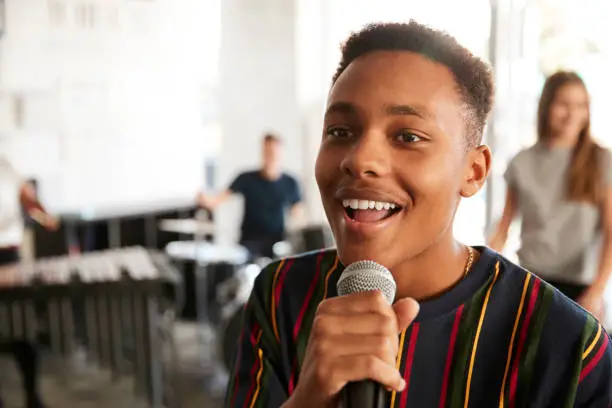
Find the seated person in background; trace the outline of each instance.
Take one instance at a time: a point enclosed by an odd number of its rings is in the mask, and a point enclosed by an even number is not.
[[[46,212],[37,197],[35,190],[31,184],[26,182],[22,179],[6,157],[0,154],[0,267],[20,261],[20,247],[22,242],[24,229],[24,222],[22,209],[34,220],[46,228],[52,230],[58,229],[58,220]],[[0,338],[0,353],[9,353],[13,355],[21,372],[28,408],[39,408],[43,406],[37,390],[38,372],[38,355],[34,345],[24,341],[7,341]]]
[[[244,198],[244,213],[241,228],[240,244],[247,248],[253,258],[262,257],[274,257],[272,248],[275,243],[281,241],[285,238],[285,212],[288,208],[292,217],[299,217],[301,197],[300,189],[297,181],[291,176],[282,172],[280,167],[281,151],[281,141],[276,136],[269,134],[263,138],[262,169],[240,173],[226,191],[219,195],[212,197],[201,192],[198,198],[199,205],[206,209],[213,210],[219,205],[235,194],[241,194]]]
[[[276,261],[260,272],[245,310],[243,330],[226,399],[226,407],[338,407],[340,392],[348,382],[370,379],[386,387],[387,407],[457,407],[604,408],[612,405],[612,349],[609,336],[597,320],[550,285],[486,247],[469,247],[453,239],[453,220],[461,198],[474,196],[483,186],[491,167],[491,151],[481,143],[485,123],[493,102],[493,78],[488,66],[449,36],[411,21],[407,24],[374,24],[352,35],[343,46],[342,58],[328,96],[320,149],[315,171],[322,201],[338,247]],[[397,286],[395,304],[389,305],[379,291],[339,296],[335,287],[345,266],[360,260],[372,260],[390,269]]]

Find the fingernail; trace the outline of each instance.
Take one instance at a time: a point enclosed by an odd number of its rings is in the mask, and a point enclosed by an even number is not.
[[[399,392],[400,390],[400,392],[404,390],[406,386],[406,381],[403,379],[401,379],[400,386]]]

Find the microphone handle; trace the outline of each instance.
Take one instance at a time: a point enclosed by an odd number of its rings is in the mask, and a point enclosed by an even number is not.
[[[349,382],[344,388],[342,392],[342,408],[382,408],[386,407],[386,393],[383,387],[379,384],[370,380],[365,380],[358,382]]]

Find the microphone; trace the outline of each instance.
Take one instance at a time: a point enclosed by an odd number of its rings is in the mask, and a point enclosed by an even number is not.
[[[396,284],[390,271],[383,266],[373,261],[366,260],[353,263],[346,267],[339,279],[337,285],[337,292],[341,296],[364,291],[370,291],[377,290],[381,291],[391,305],[394,300],[396,292]],[[370,380],[355,382],[351,382],[346,385],[342,392],[342,408],[382,408],[386,406],[385,396],[386,396],[384,388],[379,384]]]

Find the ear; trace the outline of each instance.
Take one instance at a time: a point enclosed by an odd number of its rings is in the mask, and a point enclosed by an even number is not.
[[[486,180],[491,169],[492,155],[490,149],[484,144],[473,149],[467,153],[464,173],[464,177],[461,188],[460,193],[462,197],[471,197],[480,191]]]

